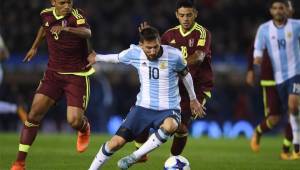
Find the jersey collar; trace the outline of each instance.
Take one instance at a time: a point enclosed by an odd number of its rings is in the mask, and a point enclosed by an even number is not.
[[[64,16],[63,15],[59,16],[56,14],[55,9],[54,7],[53,12],[53,14],[57,21],[58,20],[64,18]]]
[[[184,34],[183,29],[181,25],[179,27],[180,34],[184,37],[185,37],[190,34],[194,29],[195,31],[195,29],[197,25],[196,21],[193,26],[190,30],[185,33]]]

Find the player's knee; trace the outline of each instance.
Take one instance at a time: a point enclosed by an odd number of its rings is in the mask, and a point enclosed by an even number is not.
[[[179,125],[177,121],[175,119],[171,118],[167,118],[162,125],[161,128],[163,128],[167,133],[172,134],[176,131]]]
[[[187,125],[183,124],[180,124],[176,131],[176,133],[180,134],[184,134],[188,133],[188,129]]]
[[[273,126],[277,125],[280,119],[280,116],[270,116],[268,119],[272,126]]]

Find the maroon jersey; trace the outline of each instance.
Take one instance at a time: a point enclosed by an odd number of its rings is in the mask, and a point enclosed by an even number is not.
[[[270,59],[266,50],[264,50],[262,62],[261,67],[260,79],[263,80],[274,80],[273,71],[272,65]],[[253,70],[254,65],[253,60],[253,53],[254,47],[251,47],[251,49],[248,54],[248,70]]]
[[[46,33],[46,38],[48,46],[49,58],[48,65],[48,69],[59,72],[80,72],[87,71],[83,68],[88,64],[87,60],[88,54],[88,50],[87,39],[83,38],[71,33],[63,31],[59,34],[52,34],[50,31],[52,27],[60,25],[70,27],[84,27],[89,28],[86,18],[81,10],[77,9],[72,9],[72,13],[66,16],[57,16],[55,12],[55,8],[53,7],[44,10],[40,13],[43,27]]]
[[[167,31],[163,34],[161,39],[163,44],[170,45],[181,50],[184,58],[186,59],[191,55],[197,50],[203,51],[206,55],[203,62],[200,64],[187,65],[193,78],[195,89],[196,94],[204,93],[202,92],[206,91],[210,91],[213,86],[213,75],[211,65],[211,35],[208,30],[197,23],[195,23],[193,27],[189,32],[183,33],[182,29],[180,25],[173,28]],[[181,95],[188,96],[188,95],[181,82],[180,84],[180,91]]]

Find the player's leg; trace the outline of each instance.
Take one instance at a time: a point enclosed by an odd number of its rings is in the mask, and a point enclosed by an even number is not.
[[[149,136],[149,129],[145,129],[137,138],[136,137],[134,143],[135,145],[137,151],[147,140]],[[147,161],[148,159],[148,155],[144,155],[136,162],[138,163],[142,163]]]
[[[143,114],[147,115],[148,111],[144,113],[145,110],[141,107],[138,107],[134,106],[127,115],[126,119],[125,120],[120,127],[112,139],[101,146],[90,167],[89,170],[96,170],[102,166],[110,157],[126,143],[132,141],[148,126],[150,120],[148,121],[143,115]]]
[[[54,100],[47,96],[42,94],[37,93],[34,97],[30,112],[29,113],[27,121],[25,121],[24,125],[21,132],[19,148],[16,161],[13,165],[11,169],[12,170],[22,169],[22,167],[24,167],[26,158],[29,150],[37,135],[38,129],[41,121],[45,114],[49,109],[55,102]]]
[[[183,98],[181,103],[182,113],[181,123],[180,124],[174,135],[172,144],[171,149],[171,154],[177,156],[175,155],[180,155],[183,151],[186,145],[189,133],[189,125],[191,121],[191,117],[192,115],[191,113],[189,99],[182,96],[182,98]],[[198,100],[203,104],[201,105],[205,105],[207,98],[208,100],[211,96],[211,93],[208,91],[204,91],[206,92],[201,92],[198,94],[197,95]]]
[[[264,133],[268,132],[274,128],[278,123],[280,119],[281,115],[280,108],[280,100],[278,96],[277,90],[275,86],[262,86],[263,94],[264,111],[265,115],[265,119],[263,119],[261,123],[256,127],[252,137],[251,140],[250,146],[251,146],[252,151],[257,152],[259,151],[260,141],[261,137]]]
[[[281,159],[286,160],[291,160],[290,148],[292,144],[293,138],[292,129],[290,123],[288,122],[285,127],[284,132],[284,136],[282,148],[282,153],[280,155]]]
[[[148,139],[139,149],[135,151],[130,155],[123,158],[118,161],[118,167],[121,169],[126,169],[133,165],[138,160],[144,155],[152,151],[168,140],[177,129],[180,122],[180,113],[177,111],[170,110],[168,111],[161,111],[161,113],[163,113],[161,117],[156,120],[154,120],[153,124],[157,127],[156,125],[160,124],[160,125],[157,131],[152,134]]]
[[[93,161],[90,166],[89,170],[97,170],[101,167],[102,167],[104,163],[110,159],[113,154],[124,146],[127,142],[127,140],[123,137],[118,135],[114,135],[111,139],[103,144],[100,148]],[[116,133],[121,133],[125,134],[128,129],[121,129]],[[121,132],[122,131],[124,132]]]
[[[300,143],[300,116],[298,108],[299,104],[299,96],[295,94],[290,94],[288,98],[288,109],[290,121],[292,129],[293,138],[294,152],[294,159],[300,159],[299,145]]]
[[[87,117],[84,116],[84,114],[88,104],[90,92],[90,87],[89,78],[84,76],[68,75],[60,75],[63,80],[64,78],[65,84],[64,91],[66,96],[67,102],[67,120],[71,127],[77,130],[78,131],[77,144],[77,151],[81,153],[82,152],[83,152],[88,148],[90,135],[90,126]]]

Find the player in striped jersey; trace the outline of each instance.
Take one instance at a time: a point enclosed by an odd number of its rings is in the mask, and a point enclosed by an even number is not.
[[[162,44],[166,44],[174,47],[181,50],[183,57],[186,61],[194,82],[196,95],[202,105],[205,105],[207,99],[211,98],[211,92],[213,85],[213,74],[211,66],[211,33],[205,28],[196,22],[197,12],[193,3],[191,0],[178,0],[176,4],[176,16],[180,24],[180,25],[170,29],[162,35]],[[192,115],[189,105],[189,100],[188,95],[182,83],[180,81],[179,86],[180,90],[180,94],[182,99],[180,104],[182,109],[182,121],[174,136],[172,145],[171,150],[171,155],[180,155],[183,151],[185,147],[187,141],[188,135],[188,128],[191,121]],[[147,138],[147,132],[143,132],[146,134],[139,136],[136,140],[136,147],[139,147]],[[139,162],[143,162],[147,160],[146,154]],[[142,24],[140,29],[146,26]]]
[[[272,0],[270,6],[270,12],[273,18],[273,19],[259,26],[257,33],[254,46],[254,64],[261,64],[262,62],[263,51],[266,49],[270,58],[274,72],[274,76],[278,92],[282,103],[283,111],[288,112],[292,129],[294,150],[293,155],[293,159],[299,159],[300,157],[299,149],[300,137],[300,116],[298,108],[300,89],[300,47],[299,43],[300,33],[300,20],[288,19],[288,4],[286,0]]]
[[[253,135],[251,139],[250,146],[253,152],[258,152],[260,149],[260,141],[261,137],[264,133],[268,132],[274,128],[282,117],[284,113],[281,110],[281,103],[279,95],[276,88],[276,84],[274,78],[272,65],[270,59],[266,50],[264,50],[262,62],[260,69],[260,84],[262,88],[264,109],[265,118],[258,124]],[[289,160],[292,158],[290,154],[290,145],[291,147],[293,137],[290,122],[285,126],[284,133],[284,138],[283,142],[282,151],[280,155],[281,159],[285,160]],[[246,79],[247,84],[254,87],[255,81],[255,77],[253,59],[253,53],[254,47],[252,46],[249,54],[248,55],[248,69]],[[291,1],[288,1],[289,7],[289,17],[292,17],[294,10]]]
[[[122,169],[127,169],[137,161],[142,156],[153,150],[169,139],[176,130],[181,121],[180,108],[180,98],[178,86],[178,78],[181,77],[189,94],[190,104],[193,115],[202,117],[204,113],[201,106],[196,97],[194,90],[193,81],[191,76],[182,57],[181,52],[175,48],[165,45],[160,45],[160,37],[158,31],[152,27],[144,28],[140,33],[140,45],[131,45],[129,49],[125,50],[118,54],[102,55],[91,54],[89,58],[90,65],[98,61],[129,64],[135,67],[137,70],[141,86],[137,98],[136,104],[131,109],[126,118],[114,136],[107,142],[102,145],[89,169],[96,170],[101,167],[111,156],[115,152],[121,148],[126,143],[133,140],[145,129],[152,127],[156,130],[142,146],[130,155],[118,161],[118,167]]]

